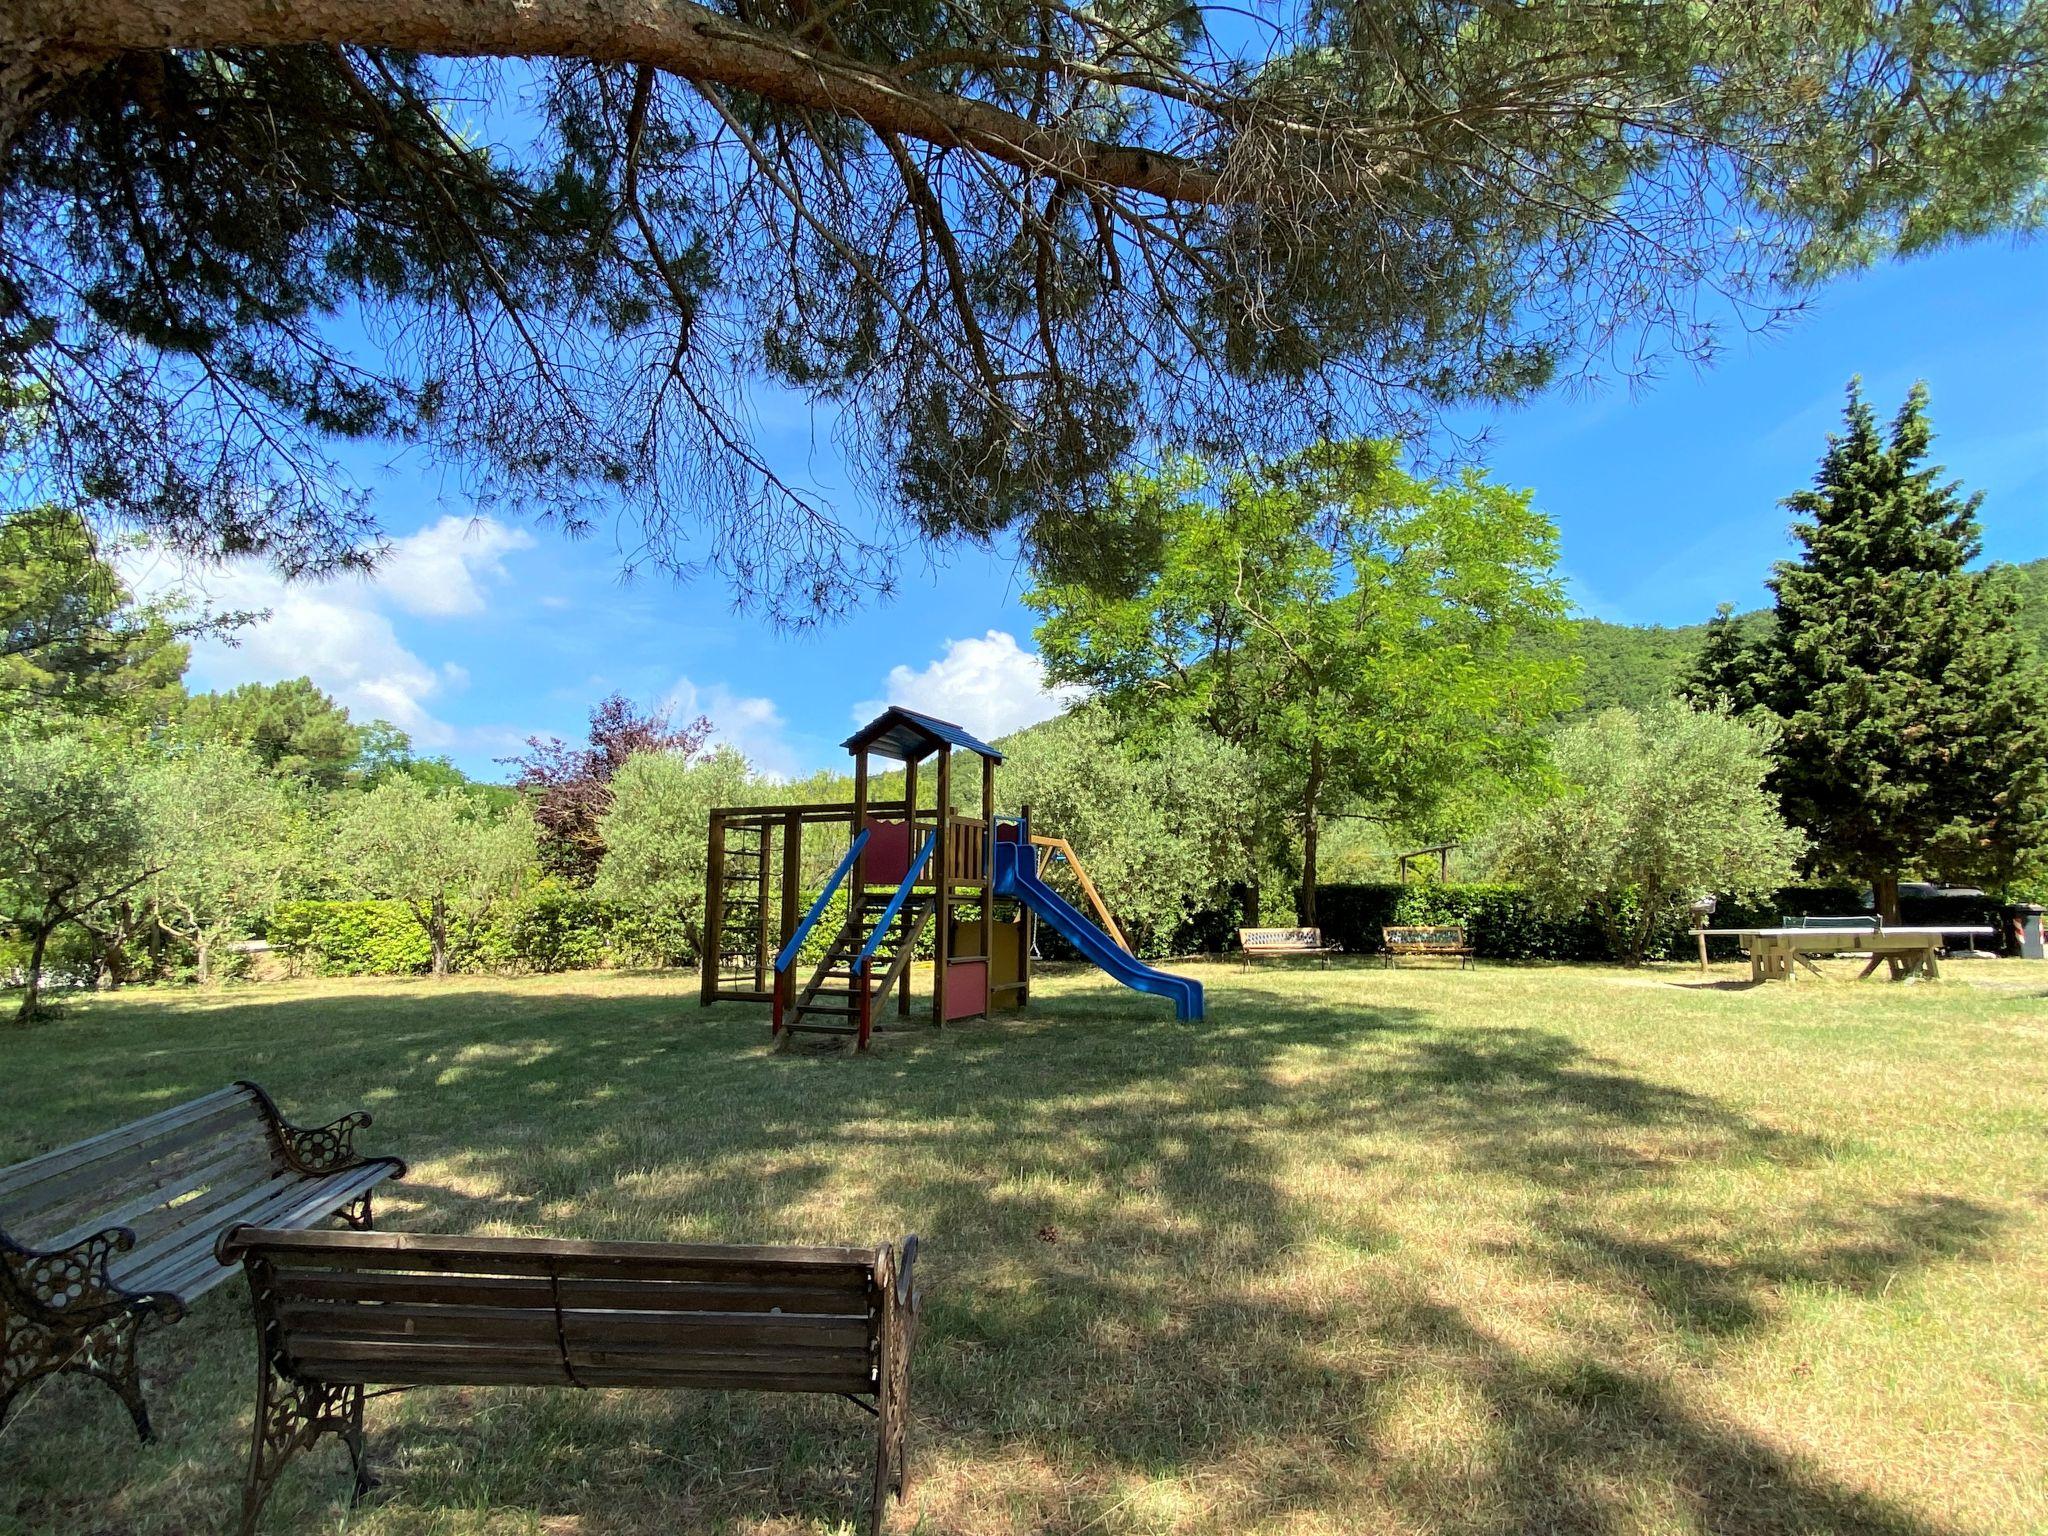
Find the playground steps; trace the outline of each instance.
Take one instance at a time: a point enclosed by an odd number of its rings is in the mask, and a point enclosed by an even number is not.
[[[869,962],[865,996],[854,964],[873,933],[869,924],[880,908],[864,909],[859,922],[851,920],[840,930],[782,1026],[784,1034],[845,1035],[860,1036],[871,1031],[874,1014],[910,964],[918,941],[934,915],[935,901],[929,896],[918,896],[906,903]],[[865,1026],[861,1022],[864,1013],[870,1022]]]

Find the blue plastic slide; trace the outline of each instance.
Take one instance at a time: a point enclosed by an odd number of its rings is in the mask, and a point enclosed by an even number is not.
[[[994,891],[998,897],[1020,901],[1096,965],[1127,987],[1172,1000],[1178,1021],[1200,1021],[1204,1010],[1203,988],[1199,982],[1157,970],[1136,959],[1038,877],[1038,847],[1000,839],[994,849]]]

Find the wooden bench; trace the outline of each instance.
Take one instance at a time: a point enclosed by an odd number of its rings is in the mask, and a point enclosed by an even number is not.
[[[317,1129],[288,1125],[262,1088],[240,1081],[231,1086],[0,1171],[0,1425],[22,1391],[64,1371],[97,1377],[121,1396],[143,1440],[152,1437],[136,1364],[136,1338],[145,1323],[178,1320],[191,1300],[233,1274],[215,1255],[216,1240],[227,1228],[252,1219],[276,1227],[306,1226],[338,1215],[355,1227],[371,1225],[371,1190],[405,1171],[399,1159],[358,1157],[351,1139],[372,1117],[359,1111]]]
[[[1339,944],[1324,944],[1321,930],[1317,927],[1294,927],[1290,928],[1238,928],[1237,933],[1241,950],[1243,968],[1248,969],[1251,959],[1258,958],[1307,955],[1321,957],[1326,967],[1329,955],[1343,952]]]
[[[1461,970],[1468,964],[1474,952],[1465,928],[1460,925],[1410,925],[1382,927],[1384,964],[1391,968],[1402,957],[1458,958]]]
[[[254,1304],[260,1381],[240,1528],[250,1536],[281,1467],[325,1434],[340,1436],[355,1466],[355,1497],[368,1487],[363,1448],[363,1404],[368,1387],[485,1386],[703,1388],[839,1394],[871,1409],[878,1419],[867,1530],[880,1533],[886,1497],[907,1495],[906,1436],[909,1362],[920,1304],[912,1277],[917,1238],[892,1248],[749,1247],[267,1230],[245,1226],[222,1235],[219,1258],[245,1266]]]

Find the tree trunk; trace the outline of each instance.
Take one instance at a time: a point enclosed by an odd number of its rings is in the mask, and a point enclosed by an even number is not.
[[[211,980],[210,954],[211,946],[208,940],[202,936],[194,939],[195,961],[195,978],[198,985],[207,986]]]
[[[1870,881],[1875,909],[1882,922],[1887,926],[1896,926],[1900,923],[1899,880],[1898,874],[1894,871],[1871,875]]]
[[[0,147],[15,137],[54,82],[128,51],[350,45],[456,57],[551,57],[647,65],[683,79],[749,93],[788,107],[862,121],[877,130],[944,147],[965,147],[1035,176],[1123,190],[1172,202],[1233,204],[1293,198],[1279,181],[1242,177],[1229,187],[1216,169],[1145,145],[1093,140],[1076,131],[1077,123],[1039,123],[987,101],[947,94],[787,32],[754,27],[689,0],[178,0],[10,0],[0,8]]]
[[[24,996],[14,1021],[18,1026],[32,1023],[40,1009],[41,975],[48,941],[57,926],[57,922],[49,922],[34,931],[26,970]]]
[[[437,978],[445,978],[449,973],[449,948],[447,911],[445,903],[437,897],[432,904],[428,929],[432,958],[431,965],[432,975]]]
[[[1297,920],[1303,926],[1317,925],[1316,890],[1318,867],[1319,818],[1318,810],[1323,769],[1321,749],[1316,745],[1311,745],[1308,777],[1305,787],[1302,821],[1302,863],[1301,886],[1297,904]]]

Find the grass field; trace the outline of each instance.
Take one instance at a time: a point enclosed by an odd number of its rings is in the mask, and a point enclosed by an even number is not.
[[[687,977],[584,974],[509,981],[315,983],[97,998],[38,1031],[0,1036],[0,1163],[249,1075],[303,1122],[366,1105],[378,1118],[366,1141],[413,1163],[379,1208],[386,1228],[648,1238],[865,1242],[921,1233],[926,1329],[914,1367],[916,1493],[895,1528],[933,1533],[1665,1533],[1922,1536],[2048,1529],[2048,964],[1954,964],[1942,984],[1749,986],[1684,970],[1206,968],[1211,1021],[1189,1028],[1091,974],[1049,979],[1029,1018],[890,1039],[867,1059],[770,1053],[759,1010],[699,1010]],[[371,1404],[371,1453],[384,1485],[351,1517],[338,1445],[302,1460],[272,1502],[266,1530],[573,1536],[850,1530],[862,1503],[870,1421],[843,1402],[754,1396],[439,1390]],[[113,1394],[75,1378],[46,1389],[0,1435],[0,1531],[195,1536],[228,1528],[237,1504],[254,1370],[245,1294],[236,1280],[144,1345],[161,1442],[139,1448]]]

